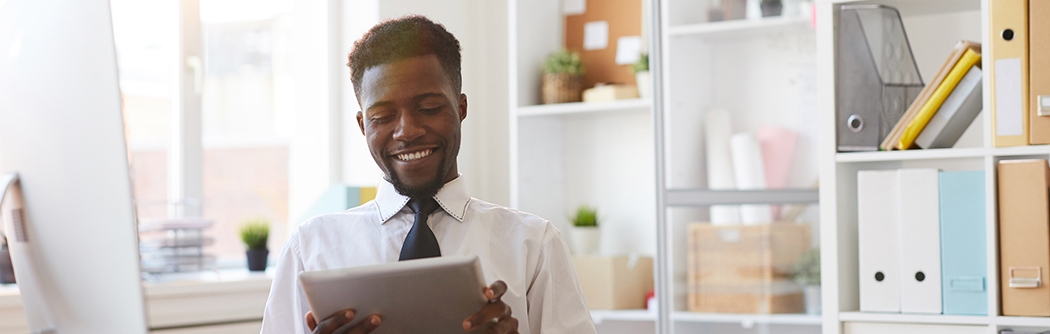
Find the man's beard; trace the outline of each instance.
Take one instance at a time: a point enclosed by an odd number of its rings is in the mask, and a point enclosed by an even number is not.
[[[442,161],[437,170],[437,174],[433,178],[422,185],[415,187],[405,184],[400,178],[395,170],[391,169],[390,172],[390,181],[397,192],[404,196],[411,198],[428,198],[432,197],[443,187],[444,183],[443,177],[446,171],[447,163]]]

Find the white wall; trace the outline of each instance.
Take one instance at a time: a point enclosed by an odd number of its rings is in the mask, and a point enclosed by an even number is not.
[[[379,17],[384,20],[410,14],[423,15],[443,25],[459,39],[463,52],[463,91],[468,97],[468,115],[463,124],[463,135],[458,167],[466,179],[471,196],[503,205],[509,205],[509,127],[508,93],[506,1],[466,0],[435,1],[429,0],[385,0],[380,2]]]
[[[326,2],[322,0],[295,2],[289,16],[275,22],[274,51],[274,71],[275,91],[294,93],[275,97],[275,110],[292,110],[293,132],[289,141],[289,227],[301,224],[300,217],[327,188],[330,181],[331,155],[329,151],[330,143],[328,103],[327,67],[325,61],[327,33],[325,10]]]
[[[369,153],[355,118],[359,108],[350,83],[346,57],[356,40],[370,27],[381,20],[412,14],[424,15],[446,26],[460,41],[463,51],[463,90],[468,96],[469,107],[468,116],[463,125],[463,141],[459,157],[459,170],[464,175],[472,196],[504,205],[509,204],[509,177],[507,87],[506,3],[501,1],[465,0],[441,1],[414,0],[315,0],[295,3],[294,18],[283,23],[294,27],[294,34],[278,41],[287,48],[297,50],[286,59],[275,59],[285,70],[279,84],[295,85],[295,95],[278,99],[279,108],[294,108],[294,132],[290,145],[289,226],[299,225],[302,215],[334,180],[352,185],[373,186],[378,184],[382,175]],[[331,37],[327,29],[328,21],[324,11],[331,1],[342,11],[341,36]],[[328,95],[328,76],[338,76],[334,88],[341,92],[341,98],[330,102]],[[328,123],[333,120],[342,123],[341,133],[329,130]],[[331,104],[337,104],[342,113],[336,118],[329,114]],[[329,150],[334,147],[342,152],[341,161],[333,161],[334,156]],[[332,168],[342,169],[333,181]],[[325,45],[333,37],[339,45]],[[341,49],[330,53],[329,47]],[[325,59],[326,55],[334,55],[333,59]]]

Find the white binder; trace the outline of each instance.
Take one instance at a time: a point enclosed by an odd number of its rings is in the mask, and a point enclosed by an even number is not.
[[[900,221],[900,260],[901,276],[900,305],[902,313],[919,313],[942,314],[940,243],[939,192],[938,169],[903,169],[898,171],[899,185]]]
[[[898,173],[895,169],[886,171],[858,171],[858,234],[860,310],[866,312],[901,312],[900,294],[899,217],[899,190]]]

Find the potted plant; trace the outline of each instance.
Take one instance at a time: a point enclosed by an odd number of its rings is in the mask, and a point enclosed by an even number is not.
[[[599,245],[600,231],[598,227],[598,222],[596,209],[586,205],[581,205],[572,218],[573,226],[572,236],[575,253],[579,255],[590,255],[596,253]]]
[[[583,80],[582,76],[584,71],[581,58],[577,53],[563,49],[548,56],[544,64],[544,74],[542,86],[542,99],[544,104],[574,102],[578,102],[582,100]]]
[[[634,74],[636,78],[636,82],[639,94],[640,97],[644,99],[650,97],[652,90],[652,81],[649,70],[649,54],[643,52],[636,63],[631,66],[631,70]]]
[[[794,266],[792,272],[793,280],[804,287],[804,295],[806,310],[807,314],[821,314],[821,291],[820,286],[821,282],[820,257],[820,249],[811,249],[801,255],[799,259]]]
[[[0,233],[0,283],[5,284],[16,283],[12,262],[10,255],[7,238],[3,233]]]
[[[761,0],[760,6],[762,15],[764,17],[780,16],[781,14],[783,5],[782,0]]]
[[[263,271],[266,269],[268,253],[267,245],[270,222],[264,219],[255,219],[247,221],[241,225],[239,230],[241,239],[247,248],[246,253],[249,271]]]

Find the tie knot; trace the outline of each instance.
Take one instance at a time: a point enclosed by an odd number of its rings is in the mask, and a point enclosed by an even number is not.
[[[438,207],[437,202],[433,198],[427,197],[429,198],[414,198],[409,201],[408,205],[417,215],[421,213],[424,215],[428,215],[435,211]]]

